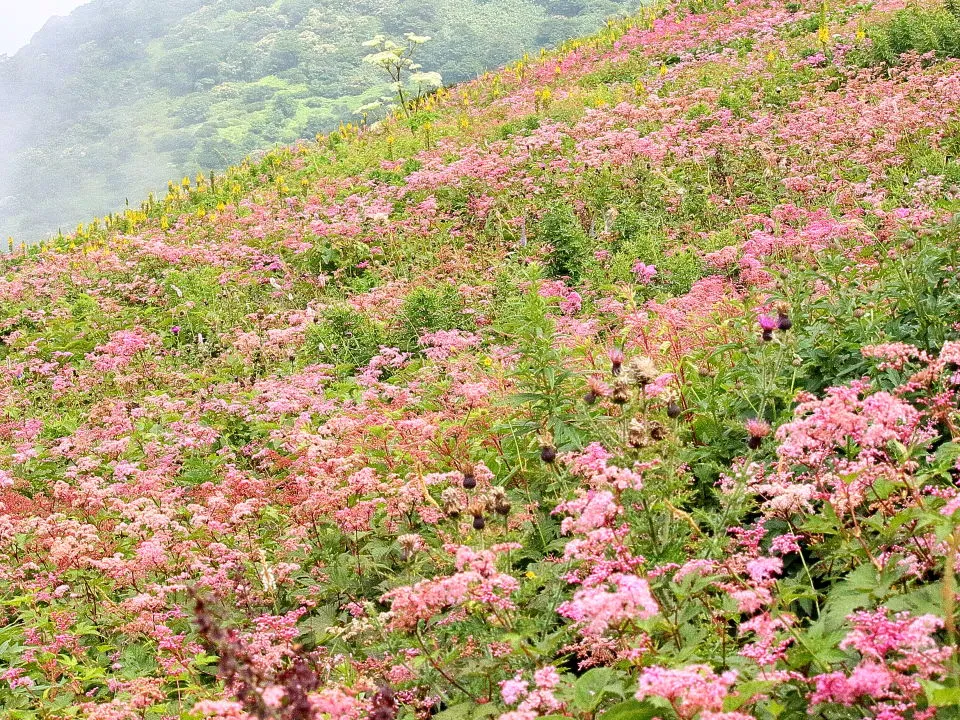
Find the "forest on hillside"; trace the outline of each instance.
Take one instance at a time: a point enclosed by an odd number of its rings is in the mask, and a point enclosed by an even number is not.
[[[400,36],[410,31],[433,36],[418,59],[425,69],[439,71],[447,83],[462,81],[526,53],[599,28],[607,17],[636,9],[637,3],[620,0],[467,0],[455,3],[442,0],[245,0],[94,0],[66,18],[54,18],[28,46],[11,58],[0,56],[0,178],[0,233],[30,242],[89,217],[116,210],[179,177],[225,168],[256,151],[315,135],[356,119],[355,110],[384,95],[385,79],[361,60],[368,51],[362,44],[378,33]]]

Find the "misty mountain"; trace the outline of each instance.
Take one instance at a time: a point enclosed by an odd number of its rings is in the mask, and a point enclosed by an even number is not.
[[[457,82],[534,50],[599,27],[607,17],[635,9],[636,3],[623,0],[287,0],[166,0],[95,0],[64,18],[52,18],[28,45],[11,58],[0,56],[0,231],[30,241],[124,206],[126,198],[136,205],[148,191],[165,189],[168,180],[227,166],[260,149],[311,137],[356,118],[354,110],[385,94],[383,79],[361,60],[367,51],[361,44],[378,33],[397,36],[410,31],[433,36],[418,59],[426,70],[439,70],[446,82]]]

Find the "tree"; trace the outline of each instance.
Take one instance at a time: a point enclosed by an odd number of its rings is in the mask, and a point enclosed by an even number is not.
[[[409,117],[412,107],[416,106],[421,98],[443,85],[442,77],[436,72],[422,72],[420,65],[414,62],[414,57],[418,49],[432,38],[411,33],[405,33],[406,44],[399,44],[381,34],[362,44],[366,47],[376,48],[377,52],[366,55],[362,60],[366,63],[382,69],[391,79],[390,90],[395,93],[398,107]]]

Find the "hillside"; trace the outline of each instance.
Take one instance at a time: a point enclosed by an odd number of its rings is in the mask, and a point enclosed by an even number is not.
[[[770,0],[678,0],[446,91],[366,132],[348,129],[266,154],[47,244],[3,259],[0,444],[0,705],[12,720],[170,718],[528,720],[708,720],[956,718],[960,704],[956,587],[960,462],[960,18],[939,4],[814,5]]]
[[[384,80],[360,61],[368,50],[361,45],[379,32],[398,37],[410,31],[435,37],[419,58],[427,69],[441,72],[447,83],[459,82],[545,46],[599,29],[607,17],[635,11],[637,4],[623,0],[469,0],[453,3],[442,0],[212,0],[93,0],[65,18],[53,18],[28,46],[11,58],[0,57],[0,235],[30,242],[73,227],[83,218],[123,210],[127,198],[134,205],[149,192],[161,191],[169,180],[225,168],[255,151],[333,130],[342,122],[358,122],[354,112],[384,94]]]

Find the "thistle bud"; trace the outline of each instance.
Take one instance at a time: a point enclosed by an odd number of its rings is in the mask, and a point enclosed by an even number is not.
[[[620,374],[624,358],[623,352],[617,349],[612,349],[607,353],[611,363],[611,374],[615,376]]]
[[[789,330],[792,326],[792,321],[789,316],[789,305],[784,302],[777,302],[776,307],[777,317],[776,321],[778,330],[785,331]]]
[[[556,449],[553,445],[545,444],[540,446],[540,457],[543,462],[549,464],[554,463],[557,455]]]
[[[472,469],[464,472],[462,482],[462,488],[469,490],[473,489],[477,486],[477,482],[472,470]]]
[[[763,438],[769,435],[771,431],[770,425],[763,420],[753,419],[746,422],[744,426],[749,434],[747,444],[750,449],[755,450],[761,446]]]
[[[610,387],[600,378],[596,376],[591,376],[587,378],[587,392],[584,396],[584,402],[590,405],[594,404],[599,398],[610,395]]]
[[[777,326],[777,320],[769,315],[763,315],[759,317],[759,322],[762,332],[762,340],[769,343],[773,338],[773,331]]]
[[[672,419],[675,419],[680,416],[682,412],[681,408],[675,401],[671,400],[668,404],[666,410],[667,416]]]
[[[485,521],[482,515],[475,515],[473,519],[472,527],[476,530],[483,530],[485,527]]]

